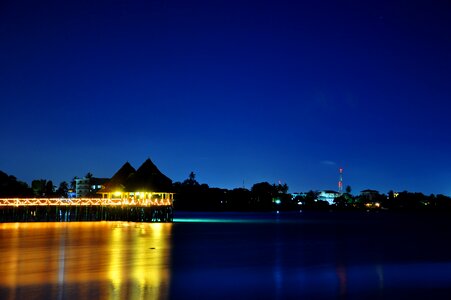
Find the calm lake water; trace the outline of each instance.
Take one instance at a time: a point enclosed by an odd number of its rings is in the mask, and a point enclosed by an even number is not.
[[[323,213],[258,214],[228,213],[217,214],[178,213],[173,223],[90,222],[58,223],[0,223],[0,299],[250,299],[387,299],[438,298],[447,299],[451,298],[451,216],[438,214],[354,213]]]

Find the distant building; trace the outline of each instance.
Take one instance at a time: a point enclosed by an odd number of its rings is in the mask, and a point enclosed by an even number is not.
[[[97,192],[111,179],[107,178],[97,178],[93,177],[90,181],[90,194],[97,194]]]
[[[361,198],[362,198],[369,202],[373,202],[378,200],[380,196],[379,192],[375,190],[367,189],[361,191]]]
[[[332,190],[324,190],[320,192],[317,198],[317,200],[326,201],[331,205],[334,204],[334,200],[340,196],[340,193]]]
[[[88,195],[90,190],[90,182],[89,184],[90,178],[83,177],[85,178],[76,178],[75,181],[75,194],[77,198],[87,197],[85,196]]]
[[[76,187],[75,191],[75,195],[78,199],[79,198],[90,196],[95,196],[97,193],[109,179],[110,178],[83,177],[85,178],[76,178],[75,181]]]
[[[306,197],[307,193],[303,193],[295,192],[296,193],[291,193],[292,200],[293,199],[295,199],[297,197],[302,197],[302,198]]]

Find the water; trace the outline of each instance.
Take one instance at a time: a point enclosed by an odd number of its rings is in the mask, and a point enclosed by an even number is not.
[[[177,213],[173,223],[92,222],[75,223],[0,223],[0,299],[250,299],[384,299],[449,298],[451,294],[451,217],[445,215],[377,213],[325,213],[258,214],[226,213],[221,214]]]

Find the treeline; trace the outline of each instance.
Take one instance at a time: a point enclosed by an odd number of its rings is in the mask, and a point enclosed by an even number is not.
[[[310,191],[306,193],[294,194],[288,194],[288,186],[284,184],[272,184],[264,182],[254,184],[251,189],[237,188],[232,190],[216,188],[211,188],[206,184],[199,184],[195,179],[195,174],[191,173],[186,181],[173,183],[175,195],[174,208],[180,210],[207,211],[235,211],[308,210],[386,210],[451,211],[451,198],[444,195],[425,195],[421,193],[414,193],[406,191],[398,193],[391,191],[385,194],[372,190],[367,190],[358,195],[352,195],[350,186],[346,187],[346,192],[335,198],[332,203],[323,199],[321,193],[317,191]]]
[[[0,171],[0,198],[17,197],[33,197],[56,198],[62,197],[65,198],[68,196],[68,192],[71,188],[75,189],[75,182],[71,183],[71,187],[66,181],[61,182],[57,188],[51,180],[42,179],[32,180],[31,188],[27,183],[17,180],[16,176],[9,175],[4,172]]]
[[[362,193],[358,196],[354,196],[349,193],[345,193],[334,200],[333,206],[337,209],[356,209],[389,210],[420,210],[424,211],[428,210],[445,211],[451,211],[451,198],[445,195],[437,194],[426,195],[422,193],[405,191],[399,192],[390,191],[386,194],[380,193],[377,191],[372,191],[370,192]]]
[[[0,172],[0,197],[6,198],[9,197],[28,197],[33,196],[33,192],[29,186],[24,182],[20,181],[19,182],[15,176],[9,175],[1,171]]]
[[[211,188],[206,184],[200,184],[195,180],[195,175],[192,171],[188,179],[182,182],[175,182],[173,186],[175,194],[174,205],[174,209],[183,210],[206,211],[244,211],[267,210],[272,210],[276,208],[285,209],[295,209],[296,205],[288,191],[288,186],[285,184],[271,184],[265,182],[254,184],[250,190],[243,188],[238,188],[231,190],[216,188]]]
[[[385,194],[372,190],[363,191],[358,195],[351,194],[351,186],[346,187],[346,192],[335,198],[333,202],[325,201],[319,191],[311,191],[294,195],[288,193],[288,186],[284,184],[271,184],[267,182],[256,183],[250,189],[238,188],[230,190],[210,187],[206,184],[201,184],[195,179],[195,175],[192,171],[188,178],[182,182],[173,183],[174,201],[174,209],[179,210],[206,211],[251,211],[292,210],[384,210],[451,211],[451,198],[444,195],[427,195],[405,191],[399,193],[391,191]],[[40,179],[32,181],[31,187],[15,177],[0,171],[0,198],[15,197],[43,197],[47,198],[58,197],[67,198],[69,190],[75,190],[75,177],[70,184],[64,181],[56,188],[51,180]],[[92,194],[92,197],[101,197],[97,194]],[[89,172],[86,177],[93,177]]]

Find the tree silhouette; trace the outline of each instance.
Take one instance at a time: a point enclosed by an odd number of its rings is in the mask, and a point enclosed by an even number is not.
[[[252,206],[258,209],[268,210],[271,209],[272,205],[272,201],[274,196],[277,192],[274,185],[272,185],[267,182],[260,182],[262,183],[257,183],[253,185],[251,189],[253,201]]]
[[[62,181],[64,182],[61,182],[56,192],[56,194],[60,197],[64,197],[65,199],[68,195],[68,191],[69,189],[68,183],[66,181]]]
[[[273,187],[276,192],[286,194],[288,192],[288,188],[289,189],[287,184],[286,183],[282,184],[279,183],[278,185],[274,184],[273,183]]]
[[[183,185],[188,186],[199,186],[199,184],[196,180],[195,178],[196,176],[194,172],[190,172],[189,177],[188,175],[188,179],[186,179],[183,183]]]
[[[351,194],[351,192],[352,190],[350,185],[347,185],[345,190],[347,194]]]
[[[76,179],[78,179],[78,177],[76,176],[74,176],[70,183],[70,189],[74,191],[76,190]]]
[[[50,180],[46,182],[44,196],[49,197],[54,196],[55,190],[55,186],[54,186],[52,181]]]
[[[26,183],[17,180],[17,178],[13,176],[0,171],[0,197],[28,197],[33,196],[33,192]]]
[[[40,179],[38,180],[33,180],[31,185],[34,195],[40,197],[44,196],[45,192],[46,180],[44,179]]]

